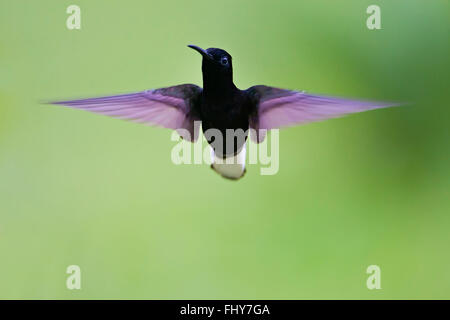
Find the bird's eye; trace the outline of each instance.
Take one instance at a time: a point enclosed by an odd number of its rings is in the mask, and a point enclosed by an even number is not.
[[[228,65],[228,61],[227,57],[222,57],[221,60],[221,64],[225,66]]]

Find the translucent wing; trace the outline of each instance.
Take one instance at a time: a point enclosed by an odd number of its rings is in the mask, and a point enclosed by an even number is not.
[[[55,101],[50,103],[84,110],[113,117],[132,121],[149,125],[154,125],[166,128],[178,130],[182,137],[191,141],[195,141],[198,136],[198,126],[194,129],[194,121],[199,119],[196,113],[196,104],[202,90],[200,87],[192,84],[185,84],[176,86],[145,91],[134,93],[111,96],[64,101]],[[188,130],[189,136],[182,134],[183,131],[178,129],[183,129]]]
[[[270,129],[290,126],[329,119],[343,116],[348,114],[397,105],[396,103],[391,103],[363,101],[333,97],[308,94],[303,92],[294,91],[265,86],[259,85],[247,89],[247,91],[257,107],[250,121],[250,127],[257,130],[264,129]],[[260,142],[264,140],[264,132],[252,137],[253,141]]]

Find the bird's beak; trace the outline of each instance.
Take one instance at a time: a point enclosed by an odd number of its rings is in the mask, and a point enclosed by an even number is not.
[[[200,53],[203,57],[208,59],[212,59],[211,55],[206,52],[207,51],[197,46],[193,45],[188,45],[188,47],[193,49]]]

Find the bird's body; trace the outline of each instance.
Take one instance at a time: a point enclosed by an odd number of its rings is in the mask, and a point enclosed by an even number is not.
[[[215,48],[203,49],[190,45],[191,48],[199,52],[203,56],[202,64],[203,88],[191,84],[187,84],[123,95],[77,100],[53,102],[55,104],[65,105],[107,115],[177,130],[181,136],[195,142],[199,134],[194,124],[195,121],[202,121],[202,129],[206,139],[211,146],[212,168],[224,177],[235,180],[241,178],[245,172],[245,144],[249,128],[253,130],[251,137],[254,142],[259,143],[264,140],[266,130],[338,117],[346,114],[395,105],[314,95],[299,92],[260,85],[251,87],[246,90],[239,90],[233,82],[232,58],[225,50]],[[215,133],[220,133],[221,141]],[[229,136],[230,131],[235,134]]]
[[[226,52],[220,49],[212,48],[204,50],[195,46],[190,46],[205,57],[202,62],[203,90],[201,96],[199,108],[199,116],[202,123],[202,129],[208,142],[212,142],[206,133],[208,130],[215,129],[219,130],[223,139],[222,148],[214,150],[215,155],[220,158],[227,158],[231,156],[235,156],[242,148],[246,138],[242,141],[234,141],[232,150],[227,148],[228,137],[226,131],[231,129],[235,131],[240,130],[247,133],[249,126],[249,118],[252,111],[251,102],[246,92],[238,89],[233,82],[232,73],[232,65],[231,56]]]
[[[236,88],[232,93],[225,97],[217,96],[216,95],[208,96],[206,90],[203,91],[200,109],[200,119],[202,123],[202,129],[207,141],[212,145],[213,143],[206,131],[216,129],[220,132],[223,139],[221,148],[212,148],[211,167],[219,173],[228,178],[233,179],[239,179],[245,172],[245,144],[247,136],[246,133],[243,139],[235,139],[230,141],[226,131],[231,129],[235,132],[242,132],[247,133],[249,128],[249,115],[250,113],[248,99],[244,92]],[[220,166],[221,160],[225,162],[228,160],[230,164],[223,164]],[[241,154],[244,156],[234,158],[237,154]],[[232,147],[227,149],[227,145],[231,143]]]
[[[226,145],[226,130],[228,129],[248,131],[249,127],[249,116],[251,112],[249,100],[244,91],[236,89],[234,92],[226,97],[214,96],[208,96],[207,92],[203,91],[200,107],[200,119],[202,122],[203,133],[210,129],[218,129],[224,138],[224,145]],[[237,150],[233,150],[234,154]]]

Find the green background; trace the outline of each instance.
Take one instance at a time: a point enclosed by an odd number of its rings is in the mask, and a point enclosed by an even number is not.
[[[347,299],[450,298],[450,207],[449,134],[450,6],[448,0],[348,1],[128,1],[96,0],[46,1],[0,0],[0,298],[77,298],[160,298]],[[287,129],[280,132],[280,172],[274,176],[260,176],[258,165],[249,165],[246,177],[236,183],[221,178],[206,165],[173,165],[169,154],[176,143],[170,140],[171,132],[66,108],[39,104],[42,100],[105,95],[187,83],[201,84],[200,56],[185,46],[190,43],[205,47],[223,47],[234,57],[235,83],[241,88],[262,84],[356,98],[409,102],[405,107],[373,111],[344,118]],[[82,267],[82,290],[66,289],[66,268],[73,263]],[[381,6],[382,29],[371,31],[366,28],[366,9],[371,3]],[[81,6],[82,30],[66,29],[66,9],[71,3]],[[366,268],[373,263],[381,267],[381,290],[366,289]]]

